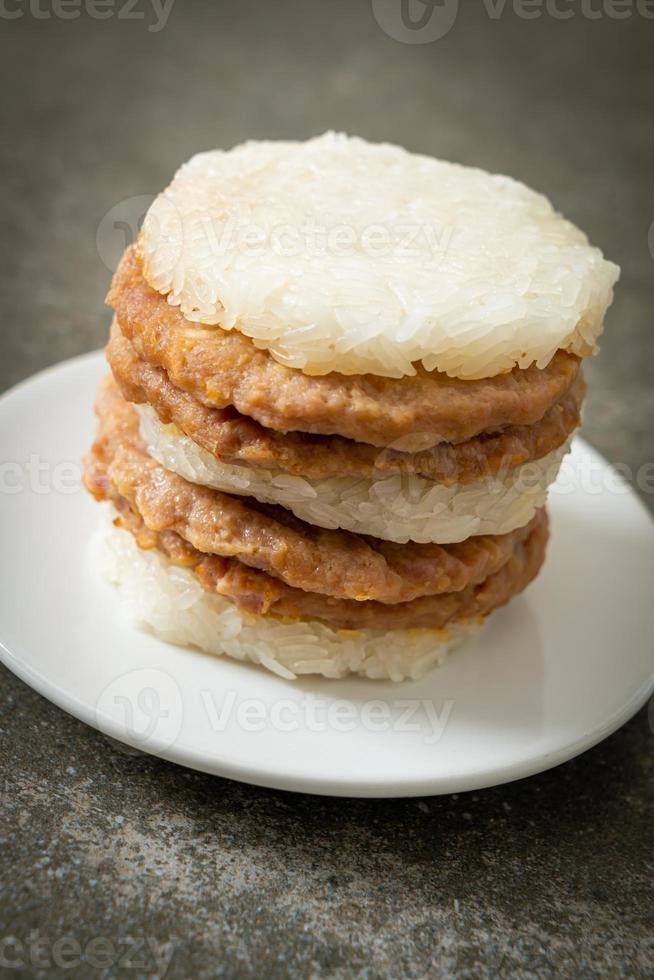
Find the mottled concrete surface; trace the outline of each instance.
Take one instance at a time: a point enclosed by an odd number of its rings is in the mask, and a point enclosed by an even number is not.
[[[254,789],[184,771],[155,759],[127,756],[4,673],[0,698],[3,764],[1,937],[5,961],[21,959],[21,968],[0,967],[2,976],[145,976],[196,977],[227,976],[654,977],[652,934],[652,732],[645,711],[603,744],[567,766],[511,786],[455,798],[380,803],[316,799]],[[501,17],[490,18],[482,2],[465,2],[449,35],[430,45],[401,44],[381,32],[368,2],[176,2],[164,30],[148,31],[155,21],[150,0],[136,0],[146,19],[42,18],[46,0],[37,7],[17,0],[2,7],[24,15],[0,22],[2,237],[0,244],[3,314],[0,342],[0,385],[4,388],[50,363],[102,344],[109,318],[102,305],[112,256],[126,234],[122,226],[100,221],[119,202],[118,220],[134,227],[143,202],[128,199],[157,192],[180,161],[198,149],[260,136],[305,136],[333,127],[512,174],[543,190],[625,269],[600,358],[593,362],[586,434],[611,459],[637,470],[653,458],[654,261],[647,240],[654,214],[652,100],[654,23],[638,13],[618,21],[599,0],[592,20],[573,2],[574,18],[524,20],[508,2]]]
[[[38,927],[51,942],[69,933],[84,947],[95,936],[107,937],[117,946],[128,937],[173,945],[169,977],[251,976],[478,977],[644,977],[652,975],[652,736],[645,713],[587,755],[547,774],[498,789],[456,797],[384,802],[329,800],[256,789],[189,772],[148,757],[130,758],[14,680],[2,694],[3,762],[6,767],[2,833],[8,851],[4,872],[2,932],[25,939]]]

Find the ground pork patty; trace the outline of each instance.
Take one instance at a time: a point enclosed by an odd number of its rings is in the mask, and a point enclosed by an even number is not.
[[[499,434],[481,435],[456,445],[445,443],[419,453],[406,453],[374,447],[339,436],[325,436],[296,432],[283,433],[268,429],[232,408],[212,409],[172,383],[165,371],[138,357],[131,342],[122,333],[115,319],[106,353],[114,375],[126,399],[132,402],[151,404],[163,423],[173,423],[190,438],[225,463],[262,469],[276,469],[311,479],[339,476],[360,476],[373,479],[395,473],[414,473],[446,485],[471,483],[541,458],[563,445],[580,422],[580,413],[585,393],[585,383],[581,372],[561,401],[549,409],[541,420],[530,426],[510,426]]]
[[[125,499],[113,494],[112,499],[119,514],[115,522],[132,533],[141,548],[160,550],[173,564],[194,570],[206,590],[230,598],[241,612],[259,615],[270,615],[287,619],[315,619],[339,629],[375,629],[384,630],[420,628],[438,629],[486,616],[521,592],[538,573],[544,560],[548,534],[548,522],[545,510],[541,511],[524,539],[517,543],[508,562],[478,585],[471,584],[459,592],[423,597],[391,606],[374,601],[359,602],[311,593],[291,587],[260,570],[252,569],[236,559],[205,555],[195,549],[173,531],[155,532],[147,528]]]
[[[136,245],[128,248],[114,277],[107,301],[116,313],[123,333],[132,341],[139,356],[166,370],[171,381],[209,407],[224,408],[230,405],[265,426],[280,431],[301,431],[326,435],[338,435],[369,444],[413,453],[445,442],[461,443],[483,432],[498,431],[509,425],[532,425],[566,394],[579,373],[580,360],[560,350],[545,369],[520,369],[485,380],[464,381],[418,368],[415,378],[389,379],[371,375],[345,376],[335,373],[317,377],[283,366],[237,331],[229,332],[187,321],[179,310],[148,285],[143,276]]]
[[[361,601],[373,599],[386,604],[408,602],[421,596],[460,591],[472,584],[479,584],[509,561],[516,547],[530,532],[531,526],[500,536],[481,536],[448,546],[411,544],[399,545],[347,532],[321,529],[298,520],[283,508],[239,498],[192,484],[151,460],[140,437],[136,412],[121,396],[112,379],[104,379],[98,397],[99,430],[87,468],[86,486],[98,497],[124,497],[152,532],[173,531],[202,553],[235,558],[253,568],[257,568],[295,588],[337,598]]]

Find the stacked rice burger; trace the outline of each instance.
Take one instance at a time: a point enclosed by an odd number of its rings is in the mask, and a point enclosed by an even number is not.
[[[86,464],[86,484],[96,498],[111,502],[113,527],[107,541],[107,570],[128,597],[133,613],[166,639],[263,665],[286,677],[315,673],[338,678],[350,673],[397,680],[419,676],[533,580],[543,563],[548,533],[545,499],[580,420],[585,388],[580,364],[594,349],[619,271],[542,197],[511,179],[333,133],[307,142],[254,142],[193,157],[152,205],[137,242],[126,250],[108,296],[115,313],[107,354],[112,374],[101,383],[97,401],[98,436]]]

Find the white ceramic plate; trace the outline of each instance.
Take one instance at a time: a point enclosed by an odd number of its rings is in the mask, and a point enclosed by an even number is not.
[[[98,352],[60,365],[21,385],[0,399],[0,654],[8,667],[43,695],[83,721],[136,748],[203,771],[271,787],[336,795],[363,796],[406,796],[471,790],[527,776],[568,760],[614,731],[643,705],[652,691],[654,616],[654,529],[645,508],[598,455],[579,440],[551,497],[552,539],[545,570],[524,596],[493,616],[480,636],[419,682],[328,681],[314,678],[289,683],[261,669],[171,646],[136,628],[121,616],[115,591],[94,572],[91,547],[100,508],[79,487],[80,457],[90,446],[95,425],[91,409],[96,383],[106,367]]]

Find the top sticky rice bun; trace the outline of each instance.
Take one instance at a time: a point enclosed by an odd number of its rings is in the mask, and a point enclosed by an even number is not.
[[[145,278],[192,322],[238,331],[272,354],[277,361],[311,374],[370,374],[394,378],[416,375],[417,365],[463,379],[488,378],[518,367],[547,367],[558,349],[583,356],[593,352],[619,271],[576,227],[555,212],[547,199],[512,179],[410,153],[398,147],[329,133],[307,142],[248,142],[231,150],[200,153],[180,168],[169,188],[155,200],[144,222],[142,237]]]

